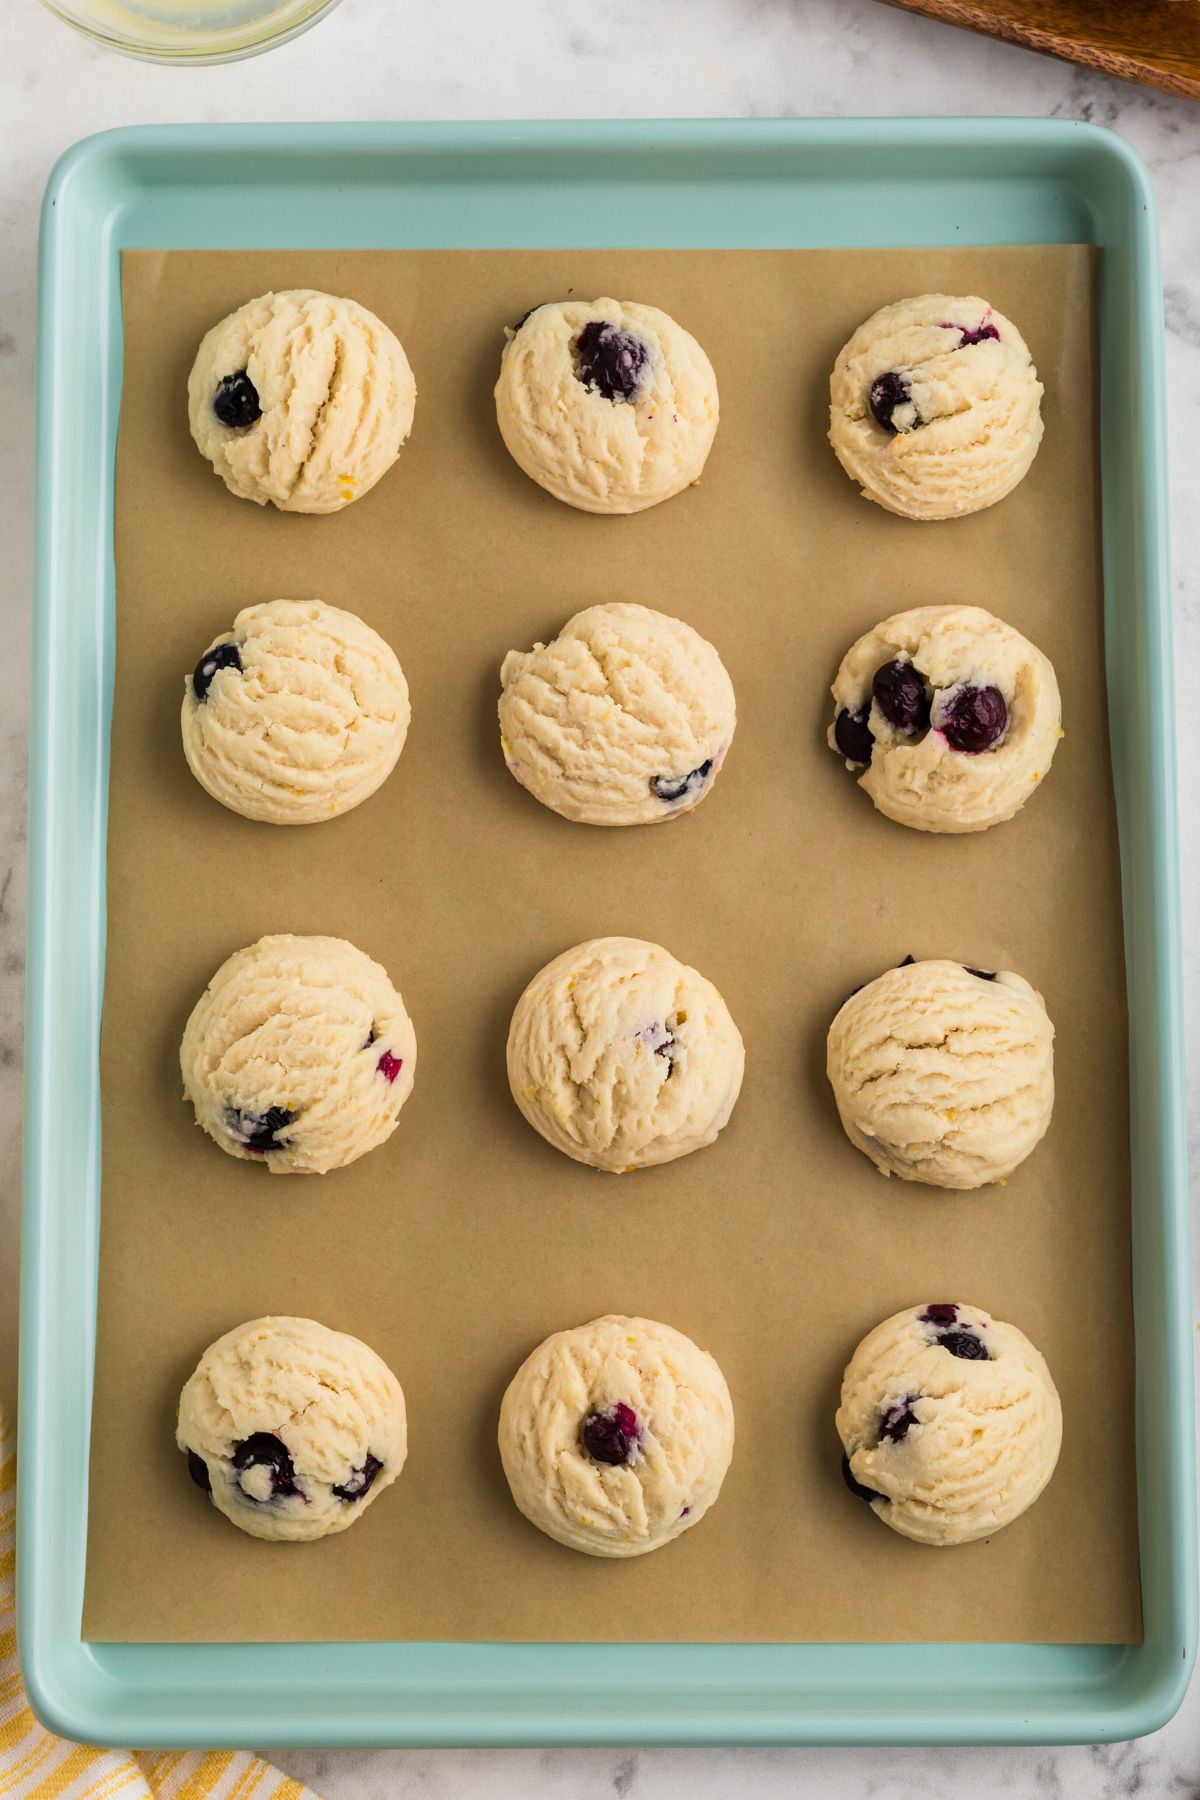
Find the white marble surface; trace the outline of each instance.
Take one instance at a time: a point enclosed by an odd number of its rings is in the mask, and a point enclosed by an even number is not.
[[[311,34],[261,60],[191,72],[152,68],[99,53],[42,13],[35,0],[4,0],[0,8],[0,495],[0,570],[5,606],[0,675],[0,1169],[0,1393],[10,1397],[15,1353],[15,1284],[24,882],[24,781],[29,645],[36,225],[40,194],[54,157],[79,136],[120,123],[190,120],[914,114],[1017,114],[1087,118],[1123,131],[1148,159],[1159,192],[1164,236],[1175,578],[1177,688],[1182,719],[1191,727],[1200,671],[1200,108],[859,0],[406,0],[351,0]],[[1193,1800],[1200,1794],[1200,1691],[1197,1687],[1171,1727],[1141,1744],[1063,1750],[672,1752],[476,1752],[278,1753],[283,1765],[337,1800],[403,1795],[504,1800],[568,1794],[575,1800],[725,1800],[725,1796],[872,1796],[876,1800],[949,1800],[950,1795],[1089,1800],[1121,1795]],[[1200,742],[1194,726],[1179,735],[1189,1041],[1194,1069],[1200,1034]],[[1192,1168],[1200,1167],[1200,1091],[1193,1085]]]

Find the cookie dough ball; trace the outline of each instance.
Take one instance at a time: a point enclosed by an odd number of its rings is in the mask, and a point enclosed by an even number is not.
[[[842,466],[867,496],[889,511],[919,520],[942,520],[978,511],[998,502],[1018,484],[1034,459],[1043,433],[1039,402],[1043,392],[1027,346],[1016,327],[981,298],[932,294],[896,302],[877,311],[855,333],[838,356],[831,377],[830,440]]]
[[[538,1528],[566,1546],[598,1557],[636,1557],[661,1547],[696,1524],[717,1498],[733,1453],[734,1421],[729,1389],[715,1360],[679,1331],[648,1319],[609,1315],[547,1338],[518,1370],[503,1397],[498,1446],[516,1507]]]
[[[846,1136],[885,1174],[946,1189],[968,1190],[1005,1179],[1032,1151],[1049,1126],[1054,1101],[1053,1029],[1040,995],[1017,973],[979,971],[948,960],[926,960],[891,969],[853,994],[838,1011],[828,1034],[827,1069]]]
[[[590,824],[616,826],[657,823],[693,809],[710,789],[734,734],[736,715],[733,687],[716,649],[687,624],[637,604],[606,604],[576,614],[552,642],[504,657],[499,710],[502,748],[510,771],[538,800],[567,819]]]
[[[236,952],[216,972],[188,1019],[180,1052],[185,1097],[195,1108],[197,1123],[231,1156],[263,1163],[274,1174],[324,1172],[350,1164],[390,1137],[413,1086],[417,1040],[402,999],[382,967],[345,940],[319,936],[274,935]]]
[[[1060,1400],[1044,1359],[1020,1330],[969,1304],[932,1303],[900,1312],[876,1327],[858,1346],[845,1372],[835,1424],[844,1449],[843,1472],[848,1486],[894,1531],[918,1542],[945,1547],[986,1537],[1017,1519],[1038,1497],[1053,1475],[1063,1435]]]
[[[883,814],[915,829],[943,833],[975,832],[1012,818],[1045,778],[1062,735],[1060,695],[1054,670],[1047,658],[1019,633],[978,606],[928,606],[892,616],[859,639],[845,656],[833,685],[834,717],[827,736],[831,747],[861,774],[860,783]]]
[[[212,642],[185,683],[182,717],[183,750],[194,775],[213,798],[246,818],[284,825],[318,822],[348,811],[370,796],[392,771],[404,745],[411,713],[407,685],[396,655],[378,634],[353,614],[320,602],[280,599],[240,611],[231,629]]]
[[[526,1119],[553,1146],[576,1160],[615,1174],[667,1162],[712,1143],[729,1118],[740,1090],[744,1065],[743,1041],[720,994],[708,980],[657,945],[635,938],[607,937],[580,944],[555,958],[529,983],[514,1012],[507,1045],[508,1076],[514,1099]]]
[[[211,329],[201,343],[188,383],[191,435],[233,494],[286,511],[321,514],[337,512],[373,487],[395,461],[412,427],[416,396],[415,382],[404,349],[387,326],[359,303],[308,289],[270,293],[247,303]]]
[[[674,496],[699,479],[717,428],[719,412],[716,378],[710,361],[696,340],[664,312],[649,306],[605,298],[538,305],[508,334],[495,394],[500,431],[518,466],[555,497],[588,513],[633,514]]]
[[[359,1340],[306,1318],[266,1317],[238,1326],[206,1349],[180,1396],[176,1437],[192,1477],[224,1515],[250,1536],[279,1541],[308,1541],[346,1530],[402,1471],[407,1449],[405,1400],[398,1380],[375,1352]]]

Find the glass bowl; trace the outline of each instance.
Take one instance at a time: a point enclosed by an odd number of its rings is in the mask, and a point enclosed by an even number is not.
[[[250,56],[294,38],[335,8],[340,0],[41,0],[47,11],[100,45],[143,60],[191,65],[230,61]]]

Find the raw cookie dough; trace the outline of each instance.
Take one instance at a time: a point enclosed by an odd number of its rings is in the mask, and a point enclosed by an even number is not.
[[[884,1173],[946,1189],[968,1190],[1005,1179],[1035,1147],[1049,1126],[1054,1101],[1053,1030],[1040,995],[1019,974],[978,971],[949,960],[926,960],[891,969],[855,992],[838,1011],[828,1033],[827,1070],[846,1135]]]
[[[609,1315],[547,1338],[518,1370],[503,1397],[498,1446],[516,1507],[538,1528],[566,1546],[600,1557],[633,1557],[656,1549],[695,1525],[716,1499],[733,1454],[734,1420],[729,1389],[715,1360],[679,1331],[648,1319]]]
[[[667,314],[651,306],[602,298],[539,305],[508,333],[495,392],[498,422],[505,444],[522,470],[562,502],[593,513],[630,514],[671,498],[700,477],[717,428],[719,412],[716,376],[702,347]]]
[[[860,784],[885,816],[919,830],[943,833],[975,832],[1012,818],[1046,776],[1061,736],[1061,701],[1054,669],[1046,657],[1022,635],[979,607],[948,605],[919,608],[892,616],[859,639],[845,655],[833,685],[834,717],[827,736],[831,747],[861,774]]]
[[[861,1341],[844,1373],[836,1425],[844,1450],[843,1472],[848,1485],[894,1531],[918,1542],[945,1547],[986,1537],[1013,1521],[1035,1501],[1053,1475],[1063,1434],[1060,1400],[1044,1359],[1021,1331],[961,1301],[908,1308],[880,1324]]]
[[[180,1051],[185,1098],[193,1103],[198,1124],[231,1156],[264,1163],[273,1174],[323,1172],[346,1166],[389,1138],[413,1086],[417,1041],[404,1004],[383,968],[349,942],[329,936],[269,935],[230,956],[216,972],[188,1019]]]
[[[732,739],[737,718],[732,684],[716,650],[686,623],[636,604],[596,605],[574,616],[551,643],[507,654],[502,665],[499,710],[502,748],[510,771],[538,800],[567,819],[597,825],[620,826],[659,822],[693,809],[710,789]]]
[[[280,599],[241,610],[229,631],[214,640],[186,680],[181,719],[184,750],[193,773],[212,797],[247,818],[285,825],[318,822],[346,812],[370,796],[389,775],[403,748],[410,718],[408,687],[395,654],[377,633],[351,613],[317,601]]]
[[[1042,438],[1040,403],[1043,389],[1018,328],[981,298],[929,294],[884,306],[861,325],[839,354],[830,379],[830,441],[844,469],[868,497],[889,511],[919,520],[949,519],[987,508],[1007,495],[1028,471]]]
[[[397,1478],[405,1462],[407,1443],[405,1400],[399,1382],[377,1354],[361,1341],[306,1318],[266,1317],[238,1326],[206,1349],[180,1396],[176,1436],[192,1477],[224,1515],[250,1536],[279,1541],[307,1541],[343,1531]]]
[[[189,420],[194,440],[233,493],[262,505],[271,502],[280,510],[319,514],[336,512],[367,492],[394,463],[412,427],[416,397],[415,381],[402,345],[386,325],[358,302],[298,288],[264,295],[247,303],[209,330],[201,344],[189,378]]]
[[[615,1174],[669,1161],[712,1143],[728,1120],[740,1090],[744,1065],[743,1041],[721,996],[709,981],[658,945],[630,937],[607,937],[580,944],[558,956],[534,977],[516,1005],[508,1038],[507,1063],[511,1092],[522,1114],[550,1144],[576,1160]]]

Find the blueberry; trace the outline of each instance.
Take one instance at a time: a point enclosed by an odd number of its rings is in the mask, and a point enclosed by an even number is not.
[[[1003,694],[994,686],[977,687],[964,681],[941,698],[935,728],[942,733],[950,747],[961,752],[975,754],[986,751],[1001,738],[1008,725],[1008,710]]]
[[[915,957],[910,953],[895,967],[902,968],[914,965],[916,961]]]
[[[217,645],[204,656],[197,665],[192,676],[193,689],[198,703],[206,702],[211,684],[219,669],[231,668],[241,672],[242,666],[239,649],[236,643],[228,642]]]
[[[372,1454],[368,1453],[364,1463],[361,1467],[353,1469],[350,1476],[345,1484],[333,1486],[332,1493],[344,1502],[357,1501],[366,1495],[384,1464]]]
[[[256,423],[262,414],[259,395],[247,372],[243,370],[222,378],[213,394],[212,409],[220,423],[230,429],[246,429]]]
[[[899,371],[889,370],[876,377],[869,388],[868,403],[872,414],[881,427],[893,434],[914,429],[924,423],[912,401],[910,383]],[[911,418],[904,418],[898,424],[895,420],[895,413],[902,408],[911,408]]]
[[[255,1467],[266,1467],[270,1472],[271,1497],[292,1497],[300,1492],[295,1483],[295,1472],[291,1456],[286,1447],[278,1437],[266,1432],[257,1432],[236,1445],[231,1459],[233,1468],[240,1476]],[[247,1493],[246,1497],[253,1499],[253,1495]]]
[[[920,1423],[911,1408],[917,1396],[909,1396],[904,1399],[891,1405],[883,1417],[880,1428],[880,1441],[898,1443],[904,1440],[911,1426]]]
[[[965,972],[979,979],[987,981],[994,981],[996,978],[996,972],[987,972],[964,965]]]
[[[632,402],[636,396],[648,354],[646,345],[638,338],[604,320],[592,320],[585,325],[576,340],[578,359],[578,377],[584,386],[595,389],[609,401]]]
[[[226,1109],[225,1120],[226,1130],[246,1149],[263,1154],[281,1147],[277,1136],[298,1117],[297,1113],[281,1107],[273,1107],[260,1114],[230,1107]]]
[[[881,1493],[859,1482],[852,1473],[849,1456],[843,1453],[841,1467],[843,1480],[850,1492],[860,1499],[869,1502],[880,1500],[888,1500],[889,1496]]]
[[[962,348],[989,340],[999,341],[1000,335],[996,325],[985,320],[973,330],[956,325],[950,325],[945,328],[961,331],[960,343],[954,348]]]
[[[949,1303],[937,1303],[928,1305],[923,1313],[919,1315],[920,1321],[930,1323],[940,1328],[947,1328],[953,1326],[957,1320],[957,1306]]]
[[[837,748],[847,761],[856,764],[869,764],[872,756],[874,739],[867,723],[869,712],[868,705],[853,712],[844,708],[839,711],[835,720],[834,735]]]
[[[379,1058],[377,1064],[377,1071],[383,1074],[390,1085],[394,1083],[403,1066],[403,1059],[395,1056],[389,1051],[385,1049]]]
[[[634,1035],[636,1041],[642,1044],[654,1054],[672,1060],[676,1041],[669,1025],[661,1020],[655,1020],[637,1031]]]
[[[872,685],[872,694],[883,715],[898,732],[915,733],[928,727],[930,708],[923,681],[912,663],[896,659],[881,666],[875,673]]]
[[[957,1358],[964,1360],[992,1360],[981,1339],[972,1332],[964,1329],[954,1329],[949,1331],[939,1333],[935,1340],[936,1344]]]
[[[633,1409],[623,1403],[617,1403],[606,1412],[596,1412],[588,1415],[581,1428],[581,1437],[584,1448],[595,1461],[616,1467],[628,1463],[637,1444],[640,1432],[637,1416]]]
[[[657,798],[668,803],[675,803],[698,792],[708,779],[713,767],[712,759],[707,759],[684,776],[658,776],[651,779],[649,788]]]
[[[188,1448],[187,1455],[187,1464],[190,1477],[197,1486],[207,1493],[211,1493],[211,1479],[206,1461],[192,1450]]]

